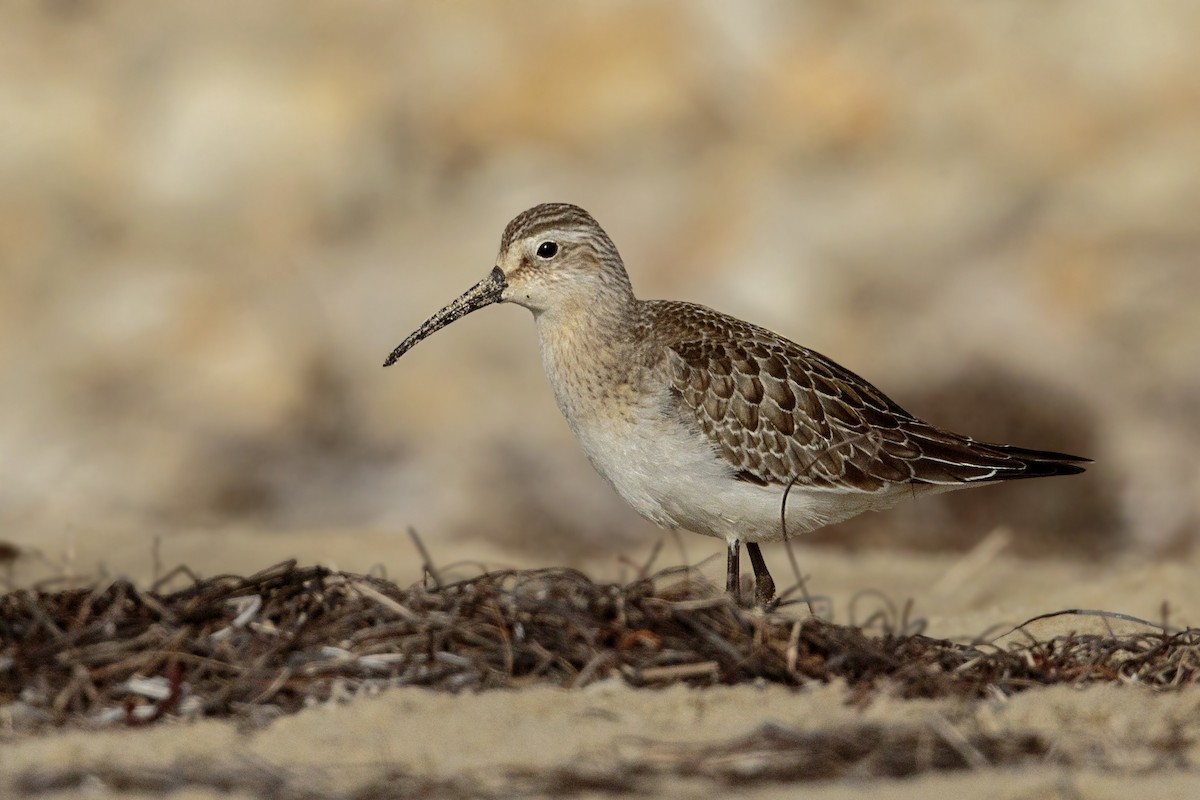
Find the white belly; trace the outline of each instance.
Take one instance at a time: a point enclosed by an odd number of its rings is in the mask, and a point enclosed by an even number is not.
[[[776,541],[784,537],[781,513],[784,492],[781,487],[764,487],[734,478],[732,467],[716,451],[701,432],[664,417],[654,408],[641,408],[628,416],[567,418],[591,463],[626,502],[645,518],[668,528],[679,528],[732,541]],[[787,495],[787,533],[789,537],[849,518],[863,512],[888,507],[909,494],[907,490],[894,493],[843,492],[795,486]]]

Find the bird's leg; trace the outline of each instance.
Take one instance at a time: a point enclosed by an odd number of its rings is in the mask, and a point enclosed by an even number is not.
[[[747,542],[746,548],[752,564],[756,580],[755,599],[756,604],[765,607],[775,596],[775,584],[770,574],[760,548],[756,542]]]
[[[726,590],[736,603],[740,603],[740,540],[734,539],[729,541],[727,555],[727,577]]]

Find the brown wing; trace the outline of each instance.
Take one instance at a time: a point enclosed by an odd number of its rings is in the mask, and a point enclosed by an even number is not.
[[[652,326],[664,336],[668,374],[683,415],[692,417],[741,478],[763,484],[797,484],[875,492],[900,484],[949,484],[1081,472],[1074,456],[982,443],[936,428],[912,416],[865,380],[827,358],[760,328],[690,303],[648,303],[656,320]]]

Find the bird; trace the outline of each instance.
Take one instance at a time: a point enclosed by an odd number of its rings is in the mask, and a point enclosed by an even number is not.
[[[495,263],[489,274],[422,324],[386,357],[388,367],[430,334],[477,310],[496,303],[516,303],[533,313],[544,368],[558,406],[593,467],[639,515],[665,528],[689,530],[726,542],[726,591],[740,603],[740,548],[744,543],[754,571],[754,602],[767,607],[775,597],[775,584],[759,546],[897,504],[901,499],[1009,480],[1081,473],[1090,459],[1063,453],[983,442],[930,424],[908,412],[865,379],[827,357],[764,328],[690,302],[637,299],[614,241],[586,210],[568,203],[545,203],[518,214],[505,227]]]

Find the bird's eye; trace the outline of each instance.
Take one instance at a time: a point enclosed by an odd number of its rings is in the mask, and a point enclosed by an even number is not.
[[[554,257],[558,252],[559,248],[556,242],[550,241],[544,241],[538,245],[536,252],[537,256],[544,259],[549,259]]]

